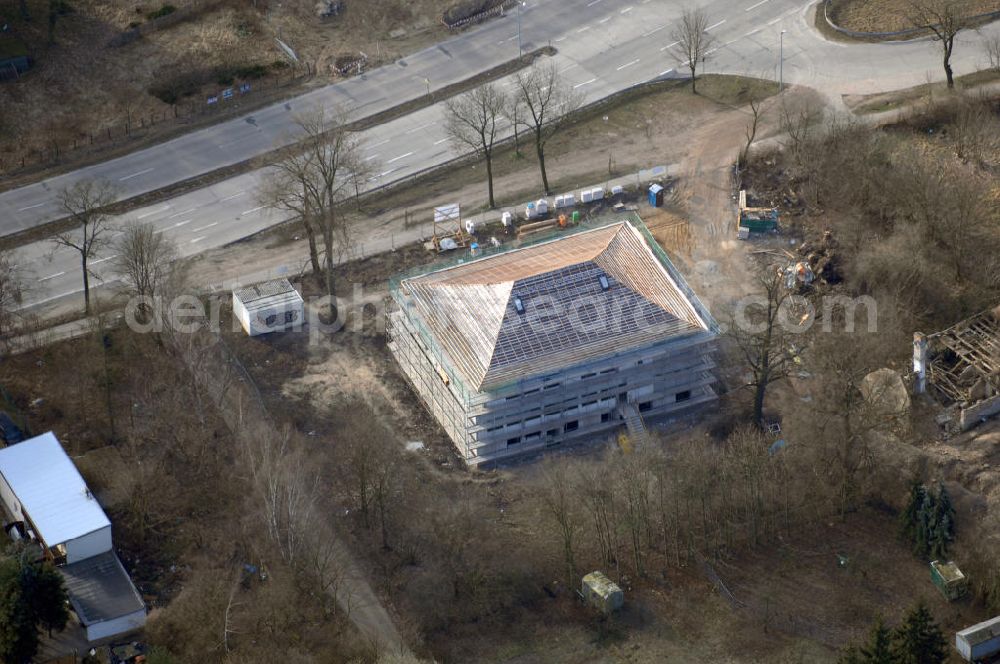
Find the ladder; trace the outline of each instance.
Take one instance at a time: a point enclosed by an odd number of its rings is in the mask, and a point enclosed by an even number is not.
[[[637,446],[649,441],[649,435],[647,429],[635,403],[631,402],[627,402],[621,408],[622,414],[630,437]]]

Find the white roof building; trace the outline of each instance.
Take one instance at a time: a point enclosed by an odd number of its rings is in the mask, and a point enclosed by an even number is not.
[[[233,289],[233,312],[248,335],[253,336],[293,328],[300,328],[304,321],[304,302],[300,294],[287,279],[278,279],[249,285]]]
[[[54,555],[64,554],[69,562],[73,562],[111,549],[110,521],[71,460],[53,434],[49,432],[0,450],[0,497],[13,518],[24,522]],[[61,546],[65,551],[54,551]]]

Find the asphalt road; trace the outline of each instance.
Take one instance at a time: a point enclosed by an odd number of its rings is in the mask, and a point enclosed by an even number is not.
[[[0,194],[0,235],[58,218],[53,193],[78,177],[104,177],[118,182],[127,197],[252,157],[290,139],[294,111],[318,104],[350,104],[357,116],[371,114],[427,92],[427,79],[434,89],[471,76],[517,54],[516,12],[439,45],[367,74],[254,113],[253,117],[234,120],[197,131],[164,144],[44,182]],[[826,41],[812,28],[808,3],[797,0],[703,1],[710,18],[709,30],[718,41],[705,70],[778,79],[780,52],[784,81],[812,86],[837,102],[844,93],[869,93],[941,79],[939,46],[926,40],[881,44],[845,44]],[[680,65],[670,53],[671,31],[681,12],[680,5],[664,0],[529,0],[521,16],[522,42],[526,50],[549,42],[560,51],[554,59],[565,78],[591,101],[658,76],[680,76]],[[243,238],[284,219],[256,201],[255,190],[263,172],[257,170],[125,215],[120,221],[136,219],[152,223],[176,241],[186,256]],[[456,152],[445,137],[441,103],[363,132],[368,156],[380,166],[372,187],[392,182],[455,157]],[[34,287],[27,304],[34,305],[81,292],[79,256],[41,241],[21,249],[19,262],[32,272]],[[982,67],[981,37],[973,31],[961,35],[952,60],[958,74]],[[105,251],[92,264],[99,277],[106,275],[111,256]],[[985,30],[998,33],[1000,25],[994,23]]]

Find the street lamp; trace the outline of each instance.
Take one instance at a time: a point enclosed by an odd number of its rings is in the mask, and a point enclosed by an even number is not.
[[[781,29],[779,37],[779,92],[783,91],[783,37],[787,30]]]
[[[526,2],[518,1],[517,4],[517,30],[519,53],[519,58],[523,53],[521,34],[521,10],[522,6],[526,6]]]

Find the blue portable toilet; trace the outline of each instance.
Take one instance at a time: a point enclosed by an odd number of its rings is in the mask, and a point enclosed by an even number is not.
[[[648,190],[648,202],[651,207],[660,207],[663,205],[664,195],[664,189],[661,185],[653,183]]]

